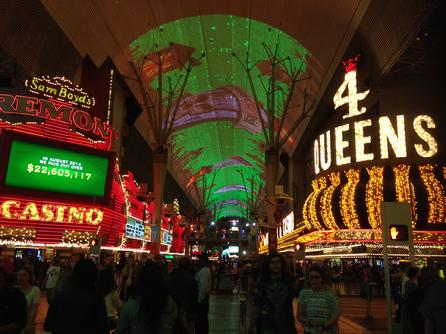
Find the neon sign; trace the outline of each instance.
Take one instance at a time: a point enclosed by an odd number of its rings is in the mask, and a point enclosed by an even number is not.
[[[291,232],[294,230],[294,213],[293,211],[290,213],[282,220],[281,225],[278,232],[278,237],[282,237]]]
[[[333,166],[340,166],[356,162],[363,162],[378,159],[389,159],[391,150],[396,158],[406,158],[409,150],[420,157],[427,158],[435,156],[438,151],[438,144],[436,140],[428,130],[437,128],[435,122],[431,116],[422,114],[410,119],[404,115],[397,115],[393,117],[381,116],[377,120],[365,119],[336,127],[333,131],[328,130],[314,140],[314,168],[315,174],[327,170]],[[348,113],[343,118],[349,118],[363,114],[368,110],[364,107],[358,109],[358,103],[367,97],[369,90],[361,93],[357,93],[356,74],[356,63],[359,58],[358,56],[343,63],[345,67],[346,74],[343,82],[334,96],[333,101],[336,110],[344,104],[348,104]],[[372,133],[379,133],[379,154],[372,152]],[[407,138],[418,137],[419,141],[410,146],[407,142]],[[416,136],[406,135],[410,126]],[[353,154],[349,155],[346,151],[354,146]],[[353,136],[348,134],[353,130]],[[348,95],[343,96],[346,90]],[[352,138],[352,144],[348,138]]]
[[[1,203],[0,204],[0,217],[8,219],[13,219],[27,221],[41,221],[59,223],[76,224],[99,225],[103,219],[103,211],[97,208],[74,207],[52,204],[37,204],[33,202],[27,202],[23,204],[19,201],[13,200],[7,200]]]
[[[104,140],[108,138],[112,141],[118,138],[118,132],[107,123],[96,117],[91,116],[88,112],[78,109],[73,105],[45,99],[33,97],[4,94],[0,94],[0,119],[2,119],[2,114],[7,114],[29,116],[50,120],[55,120],[62,123],[73,126],[81,131],[90,132],[103,138]]]
[[[146,227],[142,221],[139,221],[131,217],[128,217],[127,220],[125,230],[125,234],[127,238],[139,239],[140,240],[145,240],[146,232]],[[151,239],[146,239],[149,240]]]
[[[49,98],[72,104],[76,104],[86,108],[89,108],[95,105],[95,99],[91,97],[78,86],[73,84],[71,81],[63,77],[53,77],[52,79],[48,76],[43,76],[39,78],[34,76],[31,80],[25,80],[25,85],[28,89],[31,92],[38,95],[42,95]]]

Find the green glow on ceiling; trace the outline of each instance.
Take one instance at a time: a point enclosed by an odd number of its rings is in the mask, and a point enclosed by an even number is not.
[[[225,15],[210,15],[185,18],[167,23],[142,35],[130,44],[133,60],[137,65],[141,65],[145,57],[154,53],[157,47],[161,50],[169,47],[170,43],[181,44],[183,49],[193,47],[193,57],[198,59],[205,52],[200,64],[193,68],[177,115],[171,142],[170,159],[172,171],[184,189],[191,178],[204,168],[208,172],[205,177],[209,188],[212,178],[211,173],[216,172],[214,183],[207,205],[211,209],[215,203],[227,200],[239,200],[247,203],[247,195],[244,191],[236,190],[214,193],[219,189],[229,185],[244,184],[239,171],[243,171],[245,178],[252,177],[256,188],[263,183],[264,153],[264,140],[246,73],[238,61],[232,56],[233,52],[244,61],[248,51],[250,64],[268,59],[263,45],[273,50],[278,43],[278,58],[290,57],[290,61],[295,68],[300,67],[305,72],[308,52],[299,42],[281,30],[251,19]],[[259,101],[266,101],[266,96],[261,80],[266,83],[270,77],[262,74],[257,66],[251,70]],[[185,190],[200,204],[203,200],[203,184],[202,177],[197,177],[198,195],[192,186]],[[221,208],[216,219],[232,215],[237,211],[241,217],[240,206],[229,204]],[[174,79],[182,70],[177,68],[170,68],[163,76],[165,86],[169,77]],[[157,88],[157,79],[151,76],[148,83],[151,88]],[[245,180],[247,188],[251,188],[251,182]],[[276,98],[277,105],[283,103],[280,98]]]

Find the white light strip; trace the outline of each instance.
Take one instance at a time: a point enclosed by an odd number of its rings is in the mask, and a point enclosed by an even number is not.
[[[111,113],[112,105],[112,101],[113,85],[113,81],[114,71],[112,68],[110,72],[109,83],[108,99],[107,104],[107,119],[106,121],[108,125],[110,122]]]

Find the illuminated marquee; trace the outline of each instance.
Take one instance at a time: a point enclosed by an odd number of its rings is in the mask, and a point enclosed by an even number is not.
[[[55,120],[59,122],[71,125],[82,131],[90,132],[103,138],[117,139],[118,132],[105,122],[96,117],[94,117],[87,112],[79,109],[70,104],[64,104],[54,101],[33,97],[4,94],[0,94],[0,121],[2,118],[2,114],[5,114],[28,116],[51,120]]]
[[[0,120],[4,119],[3,115],[19,115],[53,120],[70,125],[84,132],[91,132],[95,135],[112,141],[118,138],[118,132],[107,123],[102,120],[79,108],[89,108],[95,105],[95,99],[87,94],[83,89],[73,83],[69,80],[63,77],[53,77],[43,76],[41,77],[34,77],[30,80],[25,80],[25,85],[31,93],[35,94],[39,97],[19,96],[21,95],[0,94]]]
[[[27,202],[22,204],[22,202],[14,200],[7,200],[0,203],[0,217],[2,218],[29,221],[39,221],[59,223],[76,224],[99,225],[103,219],[103,211],[97,208],[92,208],[78,207],[50,204],[37,204],[33,202]]]
[[[281,237],[286,235],[290,233],[294,230],[294,213],[293,211],[287,215],[282,221],[281,225],[278,232],[278,237]]]
[[[95,99],[91,97],[78,86],[73,84],[71,81],[63,77],[53,77],[52,79],[48,76],[43,76],[39,78],[34,76],[31,80],[25,80],[25,85],[28,89],[31,92],[38,95],[42,95],[47,97],[72,104],[76,104],[86,108],[89,108],[95,105]]]
[[[356,162],[362,162],[389,158],[391,149],[395,158],[407,158],[409,149],[424,159],[435,156],[438,151],[438,143],[428,130],[436,128],[435,122],[430,115],[418,115],[411,119],[404,115],[397,115],[393,117],[385,116],[380,117],[376,120],[366,119],[338,126],[333,131],[329,130],[319,136],[314,142],[314,165],[315,175],[334,166],[340,166]],[[346,70],[344,81],[341,85],[333,98],[335,109],[347,103],[348,107],[348,114],[344,115],[344,119],[360,115],[366,112],[366,107],[358,108],[358,102],[366,98],[369,90],[358,94],[356,82],[356,63],[359,57],[343,62]],[[371,133],[379,133],[379,156],[371,152],[372,138]],[[408,145],[407,138],[413,136],[405,136],[410,127],[420,141]],[[350,156],[345,151],[350,147],[354,147],[354,153]],[[346,90],[348,96],[342,96]],[[353,136],[348,134],[353,130]],[[348,138],[352,138],[352,144]],[[331,143],[333,143],[334,151]]]

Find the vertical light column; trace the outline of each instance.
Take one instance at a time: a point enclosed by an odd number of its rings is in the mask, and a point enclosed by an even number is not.
[[[384,167],[378,166],[374,166],[367,169],[370,178],[366,186],[366,201],[367,207],[368,219],[370,226],[374,229],[380,228],[381,224],[381,203],[383,202],[384,196],[383,192],[384,188],[383,182],[384,174]]]
[[[154,193],[156,198],[155,201],[154,220],[152,223],[151,250],[152,253],[156,254],[160,254],[161,229],[162,211],[162,207],[164,195],[164,191],[167,168],[167,150],[163,148],[158,148],[154,153],[153,169],[154,173]]]
[[[266,196],[269,201],[267,201],[268,228],[268,247],[269,253],[273,252],[277,252],[277,226],[274,215],[276,208],[275,202],[272,198],[274,195],[275,183],[277,178],[279,163],[279,159],[278,150],[274,148],[269,148],[265,153],[265,160],[266,182]]]

